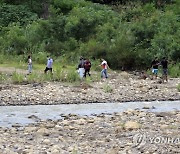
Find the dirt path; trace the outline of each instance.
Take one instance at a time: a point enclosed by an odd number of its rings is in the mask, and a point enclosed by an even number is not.
[[[21,74],[25,74],[24,75],[28,73],[28,71],[26,70],[13,67],[0,67],[0,73],[12,74],[12,73],[16,72]]]

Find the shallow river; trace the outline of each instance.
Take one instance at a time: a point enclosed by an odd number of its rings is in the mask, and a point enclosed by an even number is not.
[[[16,106],[0,106],[0,127],[8,127],[12,125],[17,123],[21,125],[25,125],[31,123],[37,122],[39,120],[36,118],[28,118],[31,116],[35,116],[42,120],[51,119],[53,120],[62,118],[61,115],[64,114],[76,114],[80,115],[85,116],[85,115],[90,116],[95,114],[108,113],[110,114],[116,112],[121,112],[130,109],[138,109],[155,112],[165,112],[177,110],[180,110],[180,100],[178,101],[164,101],[142,102],[137,102],[115,103],[102,103],[80,104],[73,104],[51,105],[44,105]],[[147,109],[142,109],[144,108],[149,108]]]

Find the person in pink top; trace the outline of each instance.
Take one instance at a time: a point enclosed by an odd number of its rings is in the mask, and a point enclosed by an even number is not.
[[[103,59],[101,59],[102,63],[101,62],[102,69],[101,73],[101,77],[102,79],[104,75],[106,79],[107,77],[108,79],[107,70],[109,67],[107,63],[108,62]]]

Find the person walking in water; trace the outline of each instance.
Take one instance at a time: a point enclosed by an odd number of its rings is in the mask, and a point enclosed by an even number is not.
[[[102,62],[100,66],[102,66],[101,77],[102,79],[105,75],[105,78],[108,78],[107,71],[107,70],[109,67],[107,63],[108,62],[103,59],[101,59]]]
[[[162,72],[163,70],[162,74],[163,76],[162,75],[163,79],[163,83],[165,79],[166,82],[168,82],[168,77],[167,79],[168,71],[168,61],[165,56],[164,58],[163,56],[162,62],[161,60],[162,70],[163,68]]]
[[[90,71],[91,65],[91,61],[90,63],[89,59],[85,59],[84,64],[84,68],[85,70],[84,75],[85,79],[87,74],[90,76],[91,76]]]
[[[47,65],[44,71],[44,73],[48,73],[46,72],[49,71],[52,73],[53,59],[52,58],[47,56]]]
[[[30,54],[28,57],[28,74],[32,73],[32,60]]]

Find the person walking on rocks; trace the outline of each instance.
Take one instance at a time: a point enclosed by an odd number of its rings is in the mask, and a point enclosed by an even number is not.
[[[167,79],[168,71],[168,61],[165,56],[164,58],[163,56],[162,62],[161,60],[162,69],[163,73],[162,71],[163,79],[163,83],[165,79],[166,82],[168,82],[168,77]]]
[[[53,59],[52,58],[47,56],[47,65],[44,71],[44,73],[48,73],[46,72],[49,71],[52,73]]]
[[[90,63],[89,59],[85,59],[84,64],[84,70],[85,68],[84,76],[86,79],[86,75],[87,73],[90,77],[91,76],[90,71],[91,65],[91,61]]]
[[[152,69],[152,72],[155,77],[156,80],[158,73],[158,71],[159,61],[157,57],[154,57],[156,58],[152,61],[151,65]]]
[[[30,54],[28,57],[28,74],[32,73],[32,60]]]
[[[107,63],[108,62],[103,59],[101,59],[102,62],[100,66],[102,66],[101,77],[101,78],[106,77],[104,78],[108,78],[107,71],[107,70],[109,67]]]

